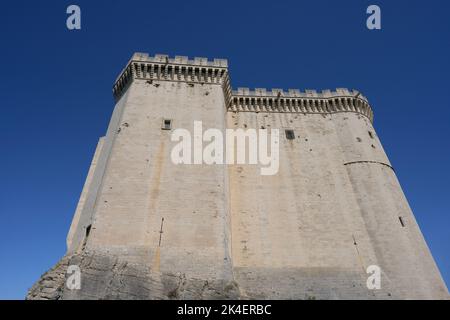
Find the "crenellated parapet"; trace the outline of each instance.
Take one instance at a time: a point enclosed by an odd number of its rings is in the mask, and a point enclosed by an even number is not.
[[[227,111],[240,112],[278,112],[301,113],[319,113],[356,112],[368,117],[373,122],[373,112],[366,97],[356,90],[351,91],[345,88],[339,88],[334,91],[328,90],[324,90],[320,92],[313,90],[306,90],[303,92],[297,89],[289,89],[287,92],[281,89],[277,89],[267,90],[263,88],[256,88],[254,91],[247,88],[238,88],[237,90],[233,90],[231,100]]]
[[[185,56],[176,56],[171,59],[168,55],[158,54],[151,56],[145,53],[135,53],[117,79],[113,87],[113,93],[116,100],[120,98],[134,79],[166,81],[179,81],[193,83],[201,83],[218,84],[223,85],[225,96],[229,98],[231,94],[231,88],[228,73],[228,64],[226,59],[215,59],[211,61],[206,58],[198,57],[191,59]]]
[[[373,121],[373,113],[367,99],[359,91],[339,88],[334,91],[326,90],[319,92],[312,90],[301,91],[297,89],[290,89],[286,91],[279,89],[267,90],[259,87],[253,90],[246,88],[231,89],[230,79],[228,71],[228,64],[226,59],[215,59],[211,60],[201,57],[190,59],[185,56],[176,56],[172,58],[167,55],[161,54],[150,56],[146,53],[135,53],[116,80],[112,90],[117,102],[134,79],[165,81],[177,81],[190,83],[217,84],[222,86],[228,111],[237,112],[279,112],[302,113],[318,113],[355,112],[363,115]]]

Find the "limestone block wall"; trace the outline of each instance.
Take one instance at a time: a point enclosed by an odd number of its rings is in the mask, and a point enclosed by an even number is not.
[[[233,263],[241,290],[250,295],[277,298],[328,298],[352,296],[358,291],[366,296],[370,293],[365,289],[366,263],[361,260],[354,244],[355,226],[365,223],[358,213],[357,205],[344,164],[344,157],[334,121],[333,115],[281,113],[228,113],[229,127],[280,128],[280,168],[277,175],[262,177],[255,166],[234,165],[230,167],[230,178]],[[286,129],[294,130],[295,139],[289,141],[284,134]]]
[[[258,168],[250,165],[230,165],[230,180],[233,266],[242,292],[252,296],[279,298],[347,298],[358,297],[426,299],[448,297],[445,285],[425,243],[382,146],[369,118],[361,114],[347,111],[329,114],[270,112],[229,112],[227,125],[232,128],[277,128],[281,130],[280,141],[280,172],[273,176],[261,176]],[[382,290],[366,290],[367,275],[366,270],[369,265],[378,265],[382,271]],[[284,134],[287,129],[294,130],[295,139],[289,141]]]
[[[89,252],[142,266],[155,274],[181,274],[188,279],[236,281],[240,296],[244,298],[279,298],[312,299],[355,298],[448,298],[447,290],[430,253],[372,124],[373,112],[366,98],[357,91],[344,89],[317,91],[249,89],[231,90],[226,60],[198,58],[154,56],[136,53],[116,80],[113,89],[116,105],[105,137],[100,140],[67,238],[68,255],[76,253],[89,257]],[[171,141],[172,129],[187,128],[192,134],[194,121],[202,121],[204,129],[280,129],[280,165],[277,175],[262,176],[258,165],[175,165],[169,155],[175,143]],[[374,263],[382,269],[382,290],[368,290],[366,268]],[[284,130],[294,130],[295,139],[287,139]],[[171,120],[171,130],[163,130],[163,120]]]
[[[105,137],[101,138],[98,145],[92,162],[90,168],[87,179],[82,192],[67,238],[67,253],[72,254],[81,250],[85,243],[86,237],[92,227],[93,219],[98,197],[98,193],[103,181],[106,168],[108,163],[115,138],[120,125],[120,121],[128,96],[128,92],[126,92],[115,105],[114,109]]]
[[[225,130],[226,101],[224,91],[227,87],[227,70],[223,68],[224,60],[215,60],[211,62],[199,57],[192,61],[184,57],[169,60],[164,56],[150,57],[138,54],[132,58],[115,85],[116,107],[100,156],[94,158],[93,167],[94,173],[87,197],[83,195],[68,238],[68,252],[93,251],[126,257],[130,261],[145,263],[155,272],[183,272],[187,277],[231,279],[230,238],[228,207],[228,178],[225,166],[179,165],[172,163],[170,155],[174,143],[170,139],[173,128],[183,128],[192,131],[194,121],[202,121],[204,127]],[[170,120],[172,130],[162,130],[163,120]],[[136,63],[135,59],[146,60],[146,64]],[[85,198],[94,200],[88,203]]]
[[[72,248],[73,246],[72,242],[75,235],[79,226],[83,229],[80,223],[80,220],[85,203],[88,196],[92,191],[91,185],[93,184],[93,179],[97,167],[97,163],[102,152],[102,148],[104,143],[105,138],[103,137],[99,139],[86,179],[78,204],[72,221],[71,227],[67,236],[67,248]],[[91,220],[82,222],[87,225],[83,228],[85,228],[91,224]],[[75,247],[79,244],[74,244]]]
[[[345,158],[345,164],[360,214],[364,221],[364,228],[361,235],[370,241],[372,256],[365,257],[365,249],[360,248],[360,253],[368,263],[378,265],[382,268],[384,281],[389,285],[394,296],[415,299],[443,298],[447,296],[447,290],[405,197],[393,169],[390,164],[372,125],[367,119],[356,116],[348,117],[343,114],[335,115],[337,131],[342,147]]]
[[[171,131],[161,129],[163,119],[171,119],[173,128],[192,128],[194,119],[203,121],[204,126],[223,129],[225,124],[224,117],[225,104],[221,85],[211,84],[196,84],[192,86],[184,82],[165,81],[149,83],[143,80],[135,80],[129,89],[129,95],[116,136],[97,202],[88,248],[95,251],[106,250],[115,254],[135,256],[141,259],[145,259],[154,270],[176,272],[181,270],[192,277],[211,277],[217,274],[229,277],[230,267],[227,218],[228,208],[226,186],[227,174],[224,166],[177,165],[170,160],[170,151],[173,144],[170,140]]]

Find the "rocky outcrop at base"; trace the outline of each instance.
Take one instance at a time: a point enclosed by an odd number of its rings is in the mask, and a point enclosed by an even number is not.
[[[33,285],[26,296],[26,300],[44,300],[91,299],[95,300],[108,299],[136,299],[140,300],[149,299],[165,300],[170,299],[237,299],[241,296],[236,282],[213,279],[200,279],[188,278],[182,273],[173,274],[157,272],[152,272],[147,265],[124,261],[118,257],[101,254],[90,254],[84,253],[80,255],[65,256],[50,270],[43,275],[38,282]],[[72,265],[77,265],[81,271],[80,289],[69,289],[66,283],[71,274],[67,268]]]

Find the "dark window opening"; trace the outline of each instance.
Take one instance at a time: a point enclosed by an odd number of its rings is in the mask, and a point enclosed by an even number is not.
[[[162,125],[162,129],[165,130],[171,130],[172,124],[172,120],[168,119],[164,119]]]
[[[295,135],[294,130],[288,129],[290,130],[285,130],[286,137],[288,140],[292,140],[295,139]]]
[[[373,133],[370,131],[368,131],[368,133],[371,139],[374,139]]]
[[[91,225],[89,225],[88,227],[87,225],[86,232],[86,238],[88,238],[91,230]]]
[[[85,248],[87,243],[88,239],[91,229],[91,225],[90,225],[86,227],[85,236],[82,246],[82,249],[80,250],[84,251]]]
[[[399,217],[399,220],[402,227],[405,227],[405,225],[404,221],[402,217]]]

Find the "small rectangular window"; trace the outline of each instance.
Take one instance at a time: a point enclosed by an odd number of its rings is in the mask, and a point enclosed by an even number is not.
[[[286,138],[289,140],[291,140],[295,139],[295,135],[294,130],[288,129],[289,130],[285,130]]]
[[[405,225],[404,221],[402,217],[399,217],[399,220],[402,227],[405,227]]]
[[[171,130],[172,126],[172,120],[170,119],[163,119],[162,126],[161,130]]]

